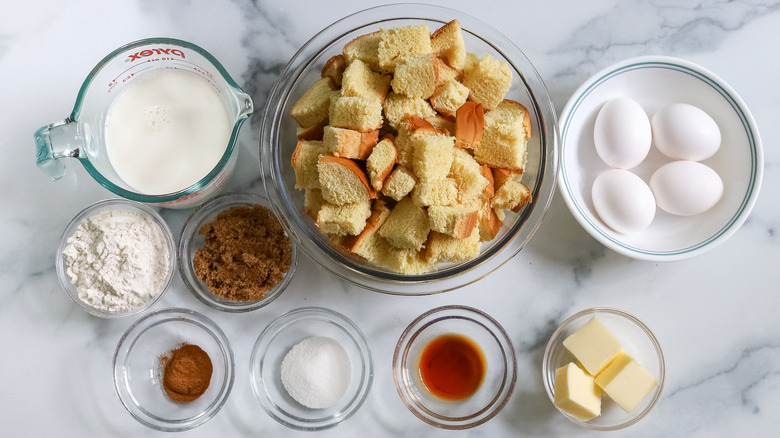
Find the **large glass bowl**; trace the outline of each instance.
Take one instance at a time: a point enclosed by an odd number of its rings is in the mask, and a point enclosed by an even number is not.
[[[365,10],[346,17],[332,24],[313,37],[295,54],[283,70],[271,92],[263,118],[260,146],[261,166],[268,194],[275,212],[305,254],[342,279],[368,289],[399,295],[419,295],[447,291],[475,282],[497,269],[520,251],[537,229],[548,208],[554,191],[558,160],[558,138],[554,108],[541,77],[527,58],[509,39],[488,25],[474,18],[454,10],[430,5],[405,4],[382,6]],[[329,58],[342,52],[344,45],[358,36],[386,28],[416,24],[426,24],[433,31],[454,18],[461,23],[467,51],[478,55],[491,54],[494,58],[508,62],[513,72],[512,86],[506,98],[521,102],[530,112],[533,135],[527,146],[528,156],[523,181],[532,192],[533,201],[518,213],[509,213],[499,234],[492,241],[484,243],[479,257],[463,263],[440,265],[437,270],[419,275],[404,275],[375,266],[361,259],[344,254],[332,248],[326,235],[319,233],[314,222],[304,211],[304,191],[294,189],[295,177],[290,161],[297,142],[295,121],[290,115],[290,109],[309,87],[320,78],[322,67]]]

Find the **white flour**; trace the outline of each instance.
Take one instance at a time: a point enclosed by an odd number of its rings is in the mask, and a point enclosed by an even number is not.
[[[95,308],[111,311],[127,311],[138,307],[160,294],[170,266],[170,261],[165,238],[162,229],[147,215],[127,210],[107,210],[82,221],[73,235],[67,241],[68,245],[62,253],[68,275],[78,291],[79,298]]]

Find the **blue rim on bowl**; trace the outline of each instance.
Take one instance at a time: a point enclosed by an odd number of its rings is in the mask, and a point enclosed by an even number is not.
[[[734,234],[747,218],[757,199],[763,176],[763,153],[761,140],[755,121],[743,100],[724,80],[705,68],[683,59],[661,56],[644,56],[625,60],[612,65],[595,74],[574,92],[561,113],[561,160],[558,184],[565,203],[581,226],[598,241],[616,252],[637,259],[656,261],[671,261],[694,257],[712,249]],[[588,137],[597,109],[607,99],[623,95],[636,100],[647,109],[659,109],[663,104],[679,102],[692,104],[705,110],[719,123],[723,136],[723,145],[715,156],[704,162],[721,174],[727,188],[718,206],[696,217],[675,217],[659,210],[655,221],[640,237],[618,234],[602,223],[593,209],[589,185],[598,173],[609,168],[592,152],[592,135]],[[632,170],[649,180],[651,167],[643,164]],[[651,161],[653,150],[646,161]]]

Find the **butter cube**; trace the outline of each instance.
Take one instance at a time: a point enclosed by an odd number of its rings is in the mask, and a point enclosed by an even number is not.
[[[596,376],[610,364],[613,360],[622,350],[621,344],[597,318],[594,317],[580,328],[566,338],[563,342],[564,347],[571,352],[589,374]]]
[[[600,391],[594,382],[594,378],[573,363],[570,363],[555,370],[554,404],[559,408],[582,421],[587,421],[600,415],[601,409],[601,396]]]
[[[608,367],[595,379],[595,383],[619,406],[628,413],[632,412],[639,404],[657,385],[657,380],[635,360],[625,353],[620,353]]]

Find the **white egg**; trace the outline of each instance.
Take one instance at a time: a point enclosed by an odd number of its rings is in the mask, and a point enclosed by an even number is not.
[[[619,169],[612,169],[601,174],[596,178],[592,187],[592,199],[596,211],[603,222],[615,231],[626,234],[636,233],[643,230],[649,226],[654,218],[656,210],[656,203],[652,192],[646,183],[639,177],[630,171]]]
[[[714,206],[722,197],[724,186],[720,176],[711,168],[701,163],[693,161],[675,161],[661,166],[652,176],[650,180],[650,187],[655,197],[658,207],[672,214],[684,216],[692,216],[705,212]]]
[[[652,136],[650,122],[646,113],[636,101],[623,97],[618,97],[607,101],[598,112],[594,127],[594,142],[597,153],[605,163],[614,168],[625,169],[630,169],[641,163],[647,155],[652,143]]]
[[[676,103],[665,106],[654,115],[651,123],[652,127],[653,143],[664,155],[676,160],[682,160],[701,161],[713,156],[719,149],[721,142],[721,132],[716,122],[705,112],[696,106],[680,103]]]

